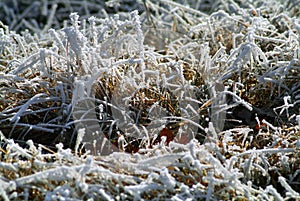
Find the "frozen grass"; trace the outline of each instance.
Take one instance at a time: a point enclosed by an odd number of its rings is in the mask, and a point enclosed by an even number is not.
[[[300,199],[300,115],[299,111],[300,97],[300,53],[299,44],[300,32],[299,11],[292,1],[204,1],[128,1],[118,5],[118,1],[100,2],[84,1],[79,5],[77,1],[63,1],[59,3],[44,1],[30,3],[23,1],[1,2],[0,43],[0,128],[1,134],[0,195],[3,200],[141,200],[277,200]]]

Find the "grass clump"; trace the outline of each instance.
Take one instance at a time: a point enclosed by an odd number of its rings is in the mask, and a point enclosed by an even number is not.
[[[299,199],[299,173],[300,123],[299,104],[300,100],[299,35],[299,12],[291,2],[271,1],[260,2],[228,1],[183,2],[177,1],[154,1],[148,0],[143,2],[127,1],[117,5],[110,1],[104,4],[86,0],[81,7],[74,1],[55,3],[46,1],[30,4],[25,1],[9,3],[5,1],[1,3],[4,13],[9,14],[0,24],[0,129],[1,133],[0,194],[3,200],[60,199],[130,200],[137,199],[154,200],[185,199],[210,200],[270,200]],[[35,9],[41,11],[30,14],[27,9]],[[45,16],[37,19],[31,18],[33,14]],[[69,21],[62,22],[66,17],[67,10]]]

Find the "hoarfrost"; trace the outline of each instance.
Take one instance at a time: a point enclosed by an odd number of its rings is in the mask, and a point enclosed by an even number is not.
[[[30,199],[35,196],[47,200],[116,200],[159,200],[205,200],[260,199],[273,200],[299,199],[299,133],[300,127],[299,106],[299,13],[292,2],[259,1],[255,2],[209,1],[202,2],[190,1],[188,6],[174,1],[159,1],[148,0],[142,1],[110,1],[105,4],[112,10],[104,11],[105,3],[65,1],[63,5],[49,1],[35,2],[24,9],[25,1],[12,1],[13,10],[7,2],[1,2],[0,17],[7,21],[8,26],[0,21],[0,124],[1,128],[0,197],[4,200]],[[236,124],[228,129],[228,115],[233,115],[236,108],[251,115],[242,115],[242,119],[233,119]],[[59,18],[70,12],[71,26],[66,21],[58,22]],[[163,136],[163,131],[176,133],[175,137]],[[47,141],[48,145],[37,145],[36,139]],[[257,107],[269,104],[271,109]],[[32,17],[39,13],[46,18]],[[94,16],[89,16],[93,9],[97,11]],[[19,33],[24,27],[30,30]],[[95,89],[97,82],[101,86]],[[111,14],[118,9],[118,14]],[[140,11],[132,11],[132,7]],[[134,148],[136,142],[141,143]]]

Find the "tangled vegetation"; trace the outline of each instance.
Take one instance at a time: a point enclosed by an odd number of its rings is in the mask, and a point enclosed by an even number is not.
[[[136,1],[71,1],[0,1],[0,154],[0,197],[4,200],[186,200],[300,200],[300,35],[299,8],[296,1],[267,0],[263,1],[156,1],[152,0]]]

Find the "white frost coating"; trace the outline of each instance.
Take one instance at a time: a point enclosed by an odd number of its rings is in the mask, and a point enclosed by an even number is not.
[[[275,131],[279,130],[278,129],[278,128],[274,126],[270,123],[268,122],[264,119],[263,118],[262,123],[266,124],[269,128],[270,128]]]
[[[65,46],[63,45],[62,41],[59,37],[59,34],[53,29],[49,29],[49,34],[50,32],[51,37],[53,37],[53,38],[57,44],[60,51],[62,51],[63,54],[67,53],[66,52]]]
[[[40,53],[36,52],[32,54],[25,59],[24,59],[20,65],[17,65],[19,66],[10,73],[16,75],[23,72],[28,69],[33,68],[33,65],[34,67],[36,63],[37,64],[39,56],[39,54]]]
[[[287,183],[285,178],[281,176],[279,176],[278,179],[281,185],[287,190],[286,195],[292,198],[296,199],[300,199],[300,195],[299,192],[294,191],[288,183]]]
[[[22,113],[24,113],[30,105],[35,103],[35,101],[44,96],[48,96],[47,95],[43,93],[41,94],[37,94],[29,100],[26,102],[27,103],[23,105],[19,110],[10,120],[12,122],[18,122],[18,120],[22,115]]]
[[[145,53],[144,46],[144,36],[141,26],[140,18],[138,14],[138,11],[136,10],[131,13],[131,15],[132,19],[135,26],[134,26],[136,30],[137,34],[138,44],[139,49],[138,50],[141,59],[144,60],[144,51]]]
[[[5,69],[0,75],[0,114],[1,130],[7,133],[6,123],[12,124],[11,135],[22,128],[27,129],[18,139],[19,145],[1,135],[0,190],[0,200],[28,199],[37,194],[47,200],[81,200],[85,199],[122,200],[160,199],[171,200],[228,200],[232,199],[263,200],[299,199],[298,187],[294,184],[299,176],[300,169],[294,166],[300,146],[300,141],[297,136],[300,128],[300,118],[294,106],[300,101],[297,86],[291,82],[298,82],[299,44],[299,16],[294,8],[288,9],[291,2],[253,1],[240,0],[238,4],[228,0],[200,3],[196,1],[188,1],[189,5],[182,5],[174,1],[160,1],[159,5],[155,0],[139,1],[127,1],[135,8],[145,8],[150,10],[139,15],[137,11],[108,16],[102,5],[88,1],[79,5],[77,1],[62,0],[60,4],[46,0],[32,4],[23,10],[25,2],[11,1],[12,10],[5,1],[0,9],[10,21],[10,28],[0,21],[0,70]],[[150,146],[150,140],[154,143],[161,133],[159,129],[151,133],[145,126],[140,126],[117,104],[110,103],[108,97],[101,102],[102,106],[99,118],[84,118],[93,108],[75,110],[73,106],[84,100],[92,100],[92,82],[113,76],[122,90],[132,88],[131,92],[153,85],[159,89],[166,88],[175,92],[180,101],[189,101],[179,107],[181,114],[172,119],[181,123],[180,134],[215,139],[203,145],[195,140],[181,144],[177,141],[165,145],[165,136],[160,143]],[[69,149],[64,149],[62,143],[54,147],[38,146],[31,141],[22,142],[32,131],[65,137],[61,130],[70,130],[74,125],[92,121],[104,120],[110,115],[105,112],[107,106],[119,111],[137,134],[146,134],[143,140],[149,144],[137,153],[119,153],[91,156],[88,151],[81,156],[76,152],[85,130],[79,130],[75,154]],[[260,113],[253,124],[224,131],[211,123],[214,119],[206,114],[212,108],[217,108],[215,113],[228,111],[240,104],[251,110],[252,106],[243,97],[249,97],[254,106],[256,97],[261,100],[260,94],[283,99],[283,105],[274,110],[283,117],[275,122],[260,121]],[[70,15],[72,25],[64,24],[65,29],[52,29],[46,34],[49,24],[60,28],[59,16],[78,8],[84,10],[82,25],[78,14],[74,13]],[[232,97],[232,105],[222,101],[209,105],[216,99],[217,90],[209,95],[206,91],[218,81],[227,87],[221,95]],[[282,185],[283,191],[270,186],[270,173],[274,169],[280,174],[278,186]],[[268,125],[269,130],[260,129],[259,133],[250,132],[255,123]],[[91,141],[94,149],[111,141],[96,138]],[[119,138],[119,146],[127,142],[127,135],[131,135],[131,130],[125,129],[125,135]],[[36,14],[35,9],[41,10],[46,26],[37,18],[29,17]],[[132,94],[128,93],[120,102],[130,105]],[[95,17],[89,16],[91,6],[98,11]],[[166,122],[171,119],[171,115],[158,120],[153,116],[154,120]],[[32,117],[39,116],[40,123],[29,122]],[[192,118],[200,112],[203,119],[196,121]],[[200,13],[207,8],[211,9],[212,15]],[[98,126],[92,135],[101,136]],[[190,96],[187,91],[197,92],[197,96]],[[118,119],[112,119],[112,124],[118,126]],[[159,100],[148,111],[153,112]],[[110,1],[109,5],[117,4],[121,1]],[[81,114],[75,121],[71,115]],[[29,28],[31,32],[22,30],[21,26]],[[198,129],[184,129],[191,125]],[[205,128],[212,136],[205,135]],[[262,177],[266,185],[260,185]],[[291,84],[296,86],[289,90]],[[257,92],[259,96],[252,97]]]
[[[15,180],[17,186],[21,186],[27,184],[29,184],[35,182],[44,182],[48,180],[49,181],[65,181],[73,179],[78,178],[78,174],[75,168],[73,167],[61,166],[63,167],[58,167],[53,169],[45,170],[47,171],[40,172],[36,174],[23,177]]]
[[[19,170],[20,169],[16,166],[12,164],[8,164],[4,162],[0,162],[0,168],[10,170],[8,171],[18,172]]]
[[[71,48],[78,57],[81,58],[82,54],[83,41],[81,41],[81,38],[76,34],[78,34],[75,29],[69,28],[65,28],[64,31],[66,34],[68,38],[69,43]]]
[[[164,187],[170,190],[173,190],[176,184],[176,180],[170,175],[167,168],[163,168],[163,169],[160,173],[160,178],[159,176],[160,181],[164,184]]]
[[[296,144],[296,148],[299,149],[300,149],[300,137],[298,140],[297,138]]]
[[[284,201],[284,199],[282,197],[273,186],[269,185],[271,186],[267,186],[265,192],[268,193],[272,194],[275,198],[276,200],[280,201]]]
[[[9,197],[6,192],[7,186],[8,184],[4,182],[1,180],[0,181],[0,197],[5,201],[9,201],[10,200]]]
[[[250,103],[247,102],[239,97],[239,96],[232,92],[228,91],[224,91],[223,93],[228,94],[232,96],[234,101],[238,104],[242,104],[244,106],[250,111],[254,110],[253,109]]]
[[[285,109],[287,117],[289,117],[289,113],[288,110],[289,108],[294,106],[294,104],[290,104],[289,102],[291,101],[291,96],[286,96],[282,99],[284,100],[284,105],[274,108],[275,113],[277,111],[275,110],[281,109],[279,113],[280,116],[284,111]]]
[[[103,200],[112,201],[114,201],[114,198],[110,196],[106,193],[104,189],[99,189],[99,192]]]
[[[139,161],[136,165],[136,166],[138,169],[147,170],[151,170],[155,168],[161,168],[170,165],[183,156],[184,156],[184,153],[180,153],[176,154],[166,154],[159,156],[149,158]]]

